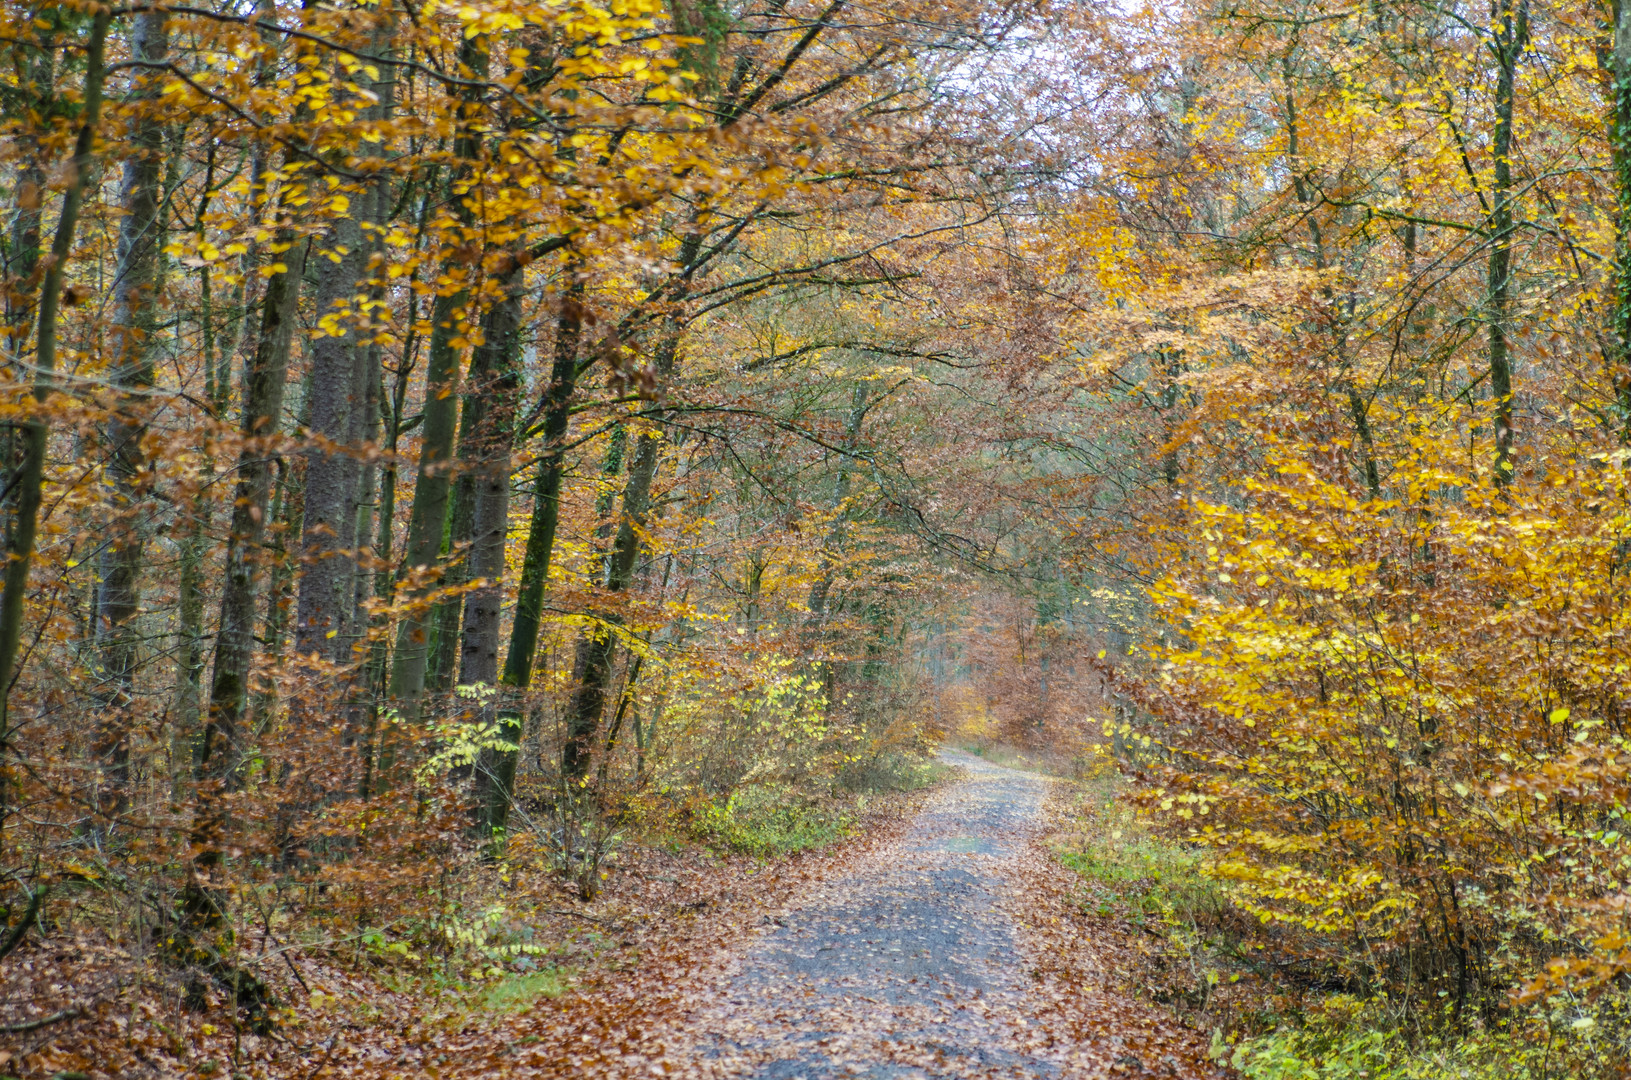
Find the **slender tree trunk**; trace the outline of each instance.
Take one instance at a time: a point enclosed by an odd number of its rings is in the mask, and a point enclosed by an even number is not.
[[[594,551],[588,563],[588,578],[604,588],[606,564],[609,552],[609,543],[614,534],[615,524],[613,513],[617,501],[616,480],[623,474],[627,449],[627,427],[619,422],[609,434],[607,451],[602,462],[600,491],[595,500],[594,511],[597,523],[594,536]]]
[[[835,516],[828,535],[824,540],[816,579],[812,584],[807,606],[806,628],[817,633],[825,621],[828,598],[834,581],[837,563],[842,556],[846,511],[851,485],[851,471],[849,457],[841,457],[835,482],[832,503]],[[862,382],[856,385],[852,394],[852,406],[846,427],[843,448],[851,452],[858,443],[861,426],[868,408],[869,384]]]
[[[580,640],[575,666],[577,686],[568,709],[566,737],[562,748],[561,773],[566,782],[582,781],[593,755],[594,737],[603,716],[605,694],[615,650],[615,639],[609,630],[601,628]],[[605,588],[612,593],[622,592],[631,583],[640,544],[639,534],[649,509],[650,490],[660,455],[661,437],[648,432],[639,437],[623,493],[621,519],[606,565]],[[682,242],[677,262],[680,272],[653,362],[659,386],[671,376],[677,361],[683,326],[680,309],[690,285],[690,276],[703,244],[701,230],[694,230]]]
[[[181,541],[178,574],[178,615],[176,692],[172,710],[171,761],[172,790],[179,793],[182,779],[191,773],[196,750],[195,744],[202,715],[202,688],[205,663],[203,618],[205,605],[203,563],[208,522],[209,502],[201,497],[191,500],[184,534]]]
[[[100,115],[105,74],[104,49],[112,9],[100,6],[92,17],[87,44],[81,122],[53,242],[40,293],[35,355],[34,398],[43,407],[55,389],[56,337],[60,300],[88,174],[93,166],[93,146]],[[29,572],[35,550],[50,429],[43,411],[22,425],[23,464],[16,479],[17,497],[16,524],[0,591],[0,835],[10,808],[10,695],[15,682]]]
[[[603,627],[581,639],[576,664],[577,686],[568,710],[568,727],[562,753],[562,775],[571,781],[581,780],[586,774],[593,754],[593,740],[604,711],[605,695],[615,650],[615,636]],[[643,432],[638,439],[623,494],[621,519],[606,565],[606,590],[614,594],[625,590],[631,583],[640,545],[640,532],[649,511],[650,490],[660,456],[661,436]],[[659,349],[659,374],[666,377],[671,371],[677,351],[679,330],[674,327]]]
[[[374,593],[377,600],[388,603],[395,592],[393,572],[396,496],[399,478],[397,457],[407,390],[417,352],[417,338],[410,336],[405,348],[403,364],[397,369],[386,412],[382,419],[384,431],[384,464],[380,490],[375,551]],[[372,694],[369,731],[367,736],[370,756],[364,763],[361,797],[369,798],[382,788],[382,782],[390,777],[394,764],[395,747],[391,729],[382,726],[382,703],[389,691],[390,645],[383,634],[373,641],[370,663],[370,683]]]
[[[6,270],[4,363],[6,372],[14,378],[23,378],[22,362],[38,299],[32,287],[39,268],[46,178],[47,155],[38,137],[24,136],[17,137],[18,162],[15,188],[17,206],[12,222]],[[18,89],[41,108],[53,97],[56,52],[55,43],[49,40],[30,52],[27,83]],[[15,454],[8,451],[3,461],[9,473]],[[17,429],[9,424],[5,430],[9,439]],[[7,534],[9,539],[13,515],[8,513]]]
[[[1512,241],[1514,225],[1511,164],[1516,66],[1528,40],[1528,0],[1499,0],[1496,10],[1500,26],[1494,36],[1498,63],[1493,141],[1493,168],[1490,253],[1488,265],[1488,363],[1494,407],[1496,459],[1494,480],[1503,487],[1513,479],[1513,395],[1510,339],[1512,330]]]
[[[36,282],[40,267],[47,156],[38,137],[17,137],[16,209],[12,220],[5,268],[3,370],[5,376],[21,384],[26,378],[25,355],[37,305]],[[21,497],[17,481],[26,465],[27,426],[9,421],[0,424],[0,527],[7,556],[16,551]],[[18,89],[42,111],[54,95],[55,43],[48,35],[39,47],[30,50],[26,81]],[[0,722],[0,784],[10,783],[5,768],[5,751],[10,734]],[[0,791],[0,827],[4,826],[5,793]]]
[[[534,501],[503,678],[506,686],[524,690],[529,685],[542,620],[542,607],[559,519],[561,484],[565,461],[564,444],[570,420],[570,405],[575,386],[581,328],[578,296],[582,288],[569,288],[557,324],[551,380],[544,393],[546,401],[543,428],[544,449],[537,468]]]
[[[276,244],[283,269],[269,276],[261,305],[261,319],[255,352],[246,372],[240,427],[244,444],[238,459],[238,478],[230,526],[207,719],[199,751],[199,795],[194,814],[192,877],[185,902],[191,924],[216,926],[221,915],[215,875],[220,865],[225,818],[224,794],[236,779],[254,643],[256,580],[265,531],[272,472],[268,441],[275,437],[281,414],[306,246],[286,222],[278,230]],[[289,209],[280,205],[280,216],[287,218]]]
[[[95,629],[100,665],[97,701],[101,717],[96,754],[109,787],[102,808],[112,814],[122,812],[128,800],[130,742],[138,639],[135,623],[140,607],[140,577],[149,511],[139,490],[147,465],[140,442],[146,432],[147,390],[153,386],[152,354],[157,335],[157,299],[162,286],[160,188],[164,146],[162,125],[150,116],[139,114],[128,137],[132,153],[124,163],[121,194],[122,209],[112,301],[112,347],[115,359],[110,381],[122,393],[103,436],[109,456],[110,493],[116,515],[112,534],[101,552]],[[167,12],[150,10],[135,17],[129,41],[134,60],[156,65],[168,55]],[[159,79],[140,72],[133,102],[142,109],[158,95]]]
[[[468,392],[464,397],[461,410],[458,464],[452,487],[448,520],[441,552],[448,560],[442,576],[442,585],[451,590],[467,585],[472,576],[468,563],[469,549],[474,533],[475,482],[468,453],[467,438],[473,424],[479,422],[479,414],[485,410],[485,403]],[[439,599],[434,608],[432,651],[426,677],[426,689],[444,695],[453,689],[459,654],[459,641],[465,597],[461,592]],[[476,375],[473,361],[471,376]]]
[[[459,351],[453,340],[466,334],[469,315],[469,289],[461,288],[437,296],[433,304],[421,449],[404,550],[404,572],[422,578],[437,561],[446,525],[458,404],[457,392]],[[390,694],[404,724],[417,724],[425,684],[431,644],[432,610],[417,604],[401,618],[391,674]],[[479,90],[468,89],[460,108],[466,122],[455,141],[455,156],[461,163],[473,160],[480,135],[474,127],[480,110]],[[469,171],[468,165],[451,170],[444,194],[467,220],[470,214],[458,194]],[[477,73],[486,70],[484,46],[473,37],[460,49],[461,64]],[[389,771],[382,759],[382,782],[390,782]],[[462,276],[464,270],[450,262],[446,269]],[[423,587],[414,599],[425,596]]]
[[[1616,203],[1616,242],[1613,269],[1613,293],[1609,332],[1610,355],[1607,359],[1610,379],[1619,413],[1620,438],[1631,443],[1631,3],[1618,0],[1615,4],[1615,26],[1612,59],[1613,92],[1610,125],[1610,142],[1613,153]]]
[[[580,286],[569,287],[557,323],[551,381],[545,390],[544,453],[538,465],[533,506],[509,645],[501,681],[505,691],[517,697],[529,686],[542,618],[542,606],[558,524],[562,475],[564,470],[564,443],[570,420],[570,401],[575,387],[581,331]],[[480,829],[486,836],[505,828],[513,796],[514,782],[524,730],[524,712],[520,700],[502,700],[498,714],[501,736],[517,749],[491,752],[478,767]]]

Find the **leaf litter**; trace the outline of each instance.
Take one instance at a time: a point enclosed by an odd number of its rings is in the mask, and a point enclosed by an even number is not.
[[[263,970],[277,978],[285,1019],[269,1038],[223,1020],[223,1002],[199,1012],[181,1007],[181,989],[128,978],[131,957],[89,941],[29,944],[13,958],[0,1003],[28,1001],[27,1012],[5,1008],[7,1024],[71,1008],[65,1021],[1,1036],[0,1067],[17,1076],[216,1076],[223,1080],[428,1077],[441,1080],[503,1076],[808,1080],[843,1077],[1216,1077],[1201,1035],[1124,989],[1140,963],[1132,944],[1085,917],[1071,897],[1077,879],[1051,857],[1047,844],[1049,780],[961,754],[948,754],[963,778],[868,814],[858,837],[770,862],[640,846],[593,905],[542,894],[534,914],[555,923],[577,959],[568,992],[509,1013],[469,1007],[382,981],[325,953],[290,950]]]
[[[1072,900],[1073,875],[1049,856],[1046,845],[1048,780],[964,755],[947,754],[965,776],[933,793],[913,819],[824,857],[794,860],[764,869],[746,902],[727,905],[654,949],[638,966],[494,1029],[469,1030],[456,1053],[443,1057],[439,1077],[526,1075],[607,1078],[651,1076],[823,1080],[827,1078],[1222,1077],[1199,1034],[1117,985],[1126,964],[1109,954],[1125,944],[1095,938]]]

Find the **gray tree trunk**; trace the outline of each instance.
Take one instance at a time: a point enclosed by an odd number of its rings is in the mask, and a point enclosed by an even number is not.
[[[466,454],[473,481],[473,537],[467,564],[471,580],[484,582],[481,588],[471,593],[465,605],[461,647],[460,683],[488,688],[492,693],[482,701],[482,720],[489,723],[498,714],[498,668],[511,471],[511,459],[520,375],[518,368],[522,270],[500,282],[503,294],[484,317],[484,342],[472,370],[482,370],[484,387],[475,387],[488,403]],[[477,834],[487,836],[503,823],[511,796],[515,766],[513,753],[495,748],[484,748],[475,764],[474,790]],[[509,743],[519,745],[520,725],[511,711],[501,713],[510,719],[498,734]]]
[[[102,809],[117,814],[126,804],[138,637],[135,623],[140,607],[140,575],[150,511],[139,488],[147,466],[141,446],[148,407],[144,392],[153,386],[152,355],[158,332],[158,294],[162,287],[160,185],[164,153],[163,126],[151,117],[141,116],[128,135],[131,153],[124,163],[121,190],[122,209],[112,301],[110,342],[115,359],[110,380],[122,393],[104,434],[109,461],[110,496],[116,516],[111,534],[100,555],[95,635],[100,668],[96,696],[101,716],[95,753],[108,786]],[[129,45],[133,60],[156,64],[168,57],[167,12],[149,10],[134,18]],[[144,104],[157,96],[160,80],[138,70],[134,100]]]
[[[321,334],[312,340],[308,435],[314,442],[307,452],[304,513],[300,545],[302,572],[298,594],[295,633],[295,655],[337,662],[349,654],[351,643],[347,630],[354,607],[354,593],[357,508],[361,474],[358,441],[367,390],[361,383],[365,367],[357,333],[358,297],[363,287],[365,247],[357,219],[340,219],[314,247],[319,257],[315,305]]]

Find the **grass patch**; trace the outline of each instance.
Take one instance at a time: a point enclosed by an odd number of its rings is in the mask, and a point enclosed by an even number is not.
[[[955,768],[935,758],[910,754],[896,753],[864,758],[847,766],[839,775],[837,786],[849,792],[866,793],[896,792],[901,793],[921,790],[943,782],[956,772]]]
[[[560,969],[551,967],[536,973],[507,976],[484,988],[479,995],[479,1006],[488,1011],[502,1013],[523,1012],[540,998],[557,998],[564,992],[567,986],[566,973]]]
[[[1152,834],[1134,812],[1117,801],[1117,782],[1112,778],[1099,778],[1080,785],[1071,820],[1073,827],[1055,839],[1055,853],[1060,862],[1080,874],[1088,886],[1085,912],[1102,918],[1121,917],[1142,928],[1153,922],[1177,931],[1198,934],[1203,924],[1215,923],[1228,905],[1218,885],[1203,875],[1197,851]]]
[[[1607,1063],[1615,1049],[1592,1037],[1587,1029],[1555,1024],[1549,1037],[1547,1025],[1526,1023],[1523,1031],[1480,1029],[1407,1038],[1398,1016],[1383,1003],[1360,1001],[1347,995],[1329,995],[1296,1026],[1289,1025],[1243,1041],[1219,1056],[1248,1080],[1499,1080],[1571,1080],[1624,1075]]]
[[[848,837],[865,813],[872,795],[917,791],[944,781],[957,770],[935,759],[902,753],[877,755],[849,764],[832,783],[817,790],[785,783],[754,784],[737,789],[727,800],[710,805],[694,820],[693,831],[703,842],[760,858],[773,858],[828,845]]]

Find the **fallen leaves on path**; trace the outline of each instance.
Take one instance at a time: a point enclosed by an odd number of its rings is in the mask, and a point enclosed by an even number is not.
[[[1135,1000],[1116,985],[1107,957],[1125,943],[1092,939],[1070,900],[1071,874],[1048,857],[1045,845],[1045,780],[969,759],[970,779],[937,790],[913,820],[864,844],[766,869],[757,875],[751,899],[704,912],[650,950],[637,968],[499,1026],[467,1030],[432,1063],[441,1076],[531,1075],[612,1078],[643,1076],[822,1078],[885,1072],[900,1077],[1214,1077],[1222,1075],[1206,1058],[1204,1040],[1158,1008]]]

